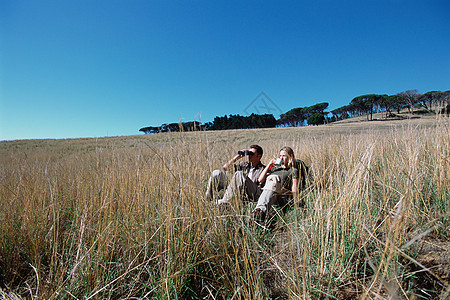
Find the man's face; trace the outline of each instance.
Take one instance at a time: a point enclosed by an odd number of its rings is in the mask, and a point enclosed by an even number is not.
[[[258,154],[256,149],[254,148],[250,148],[249,151],[250,151],[254,154],[253,155],[249,154],[248,157],[249,157],[249,161],[252,165],[256,165],[260,162],[261,156],[262,155]]]

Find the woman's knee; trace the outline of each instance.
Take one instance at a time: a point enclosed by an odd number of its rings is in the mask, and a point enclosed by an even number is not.
[[[281,187],[280,186],[280,182],[281,180],[279,176],[275,175],[269,175],[266,180],[266,182],[264,186],[264,190],[279,191]]]

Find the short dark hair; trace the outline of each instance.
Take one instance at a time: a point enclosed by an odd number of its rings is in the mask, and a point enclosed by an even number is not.
[[[255,144],[250,146],[249,147],[249,148],[253,148],[256,149],[257,153],[258,155],[259,153],[262,157],[263,153],[263,150],[261,146]]]

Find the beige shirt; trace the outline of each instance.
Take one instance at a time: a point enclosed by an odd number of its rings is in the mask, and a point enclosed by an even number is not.
[[[244,161],[240,161],[240,162],[234,165],[234,170],[237,171],[243,171],[245,175],[249,177],[249,179],[259,185],[258,179],[265,167],[261,162],[256,167],[252,167],[249,162]]]

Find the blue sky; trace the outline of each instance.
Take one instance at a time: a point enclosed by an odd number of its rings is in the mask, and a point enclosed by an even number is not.
[[[117,136],[140,134],[139,128],[173,122],[198,120],[208,122],[219,116],[249,112],[246,108],[262,91],[283,113],[293,108],[328,102],[331,110],[347,104],[356,96],[371,93],[394,94],[415,88],[422,92],[450,89],[450,2],[446,0],[404,0],[232,1],[112,0],[41,1],[3,0],[0,4],[0,140],[47,138],[67,138]]]

